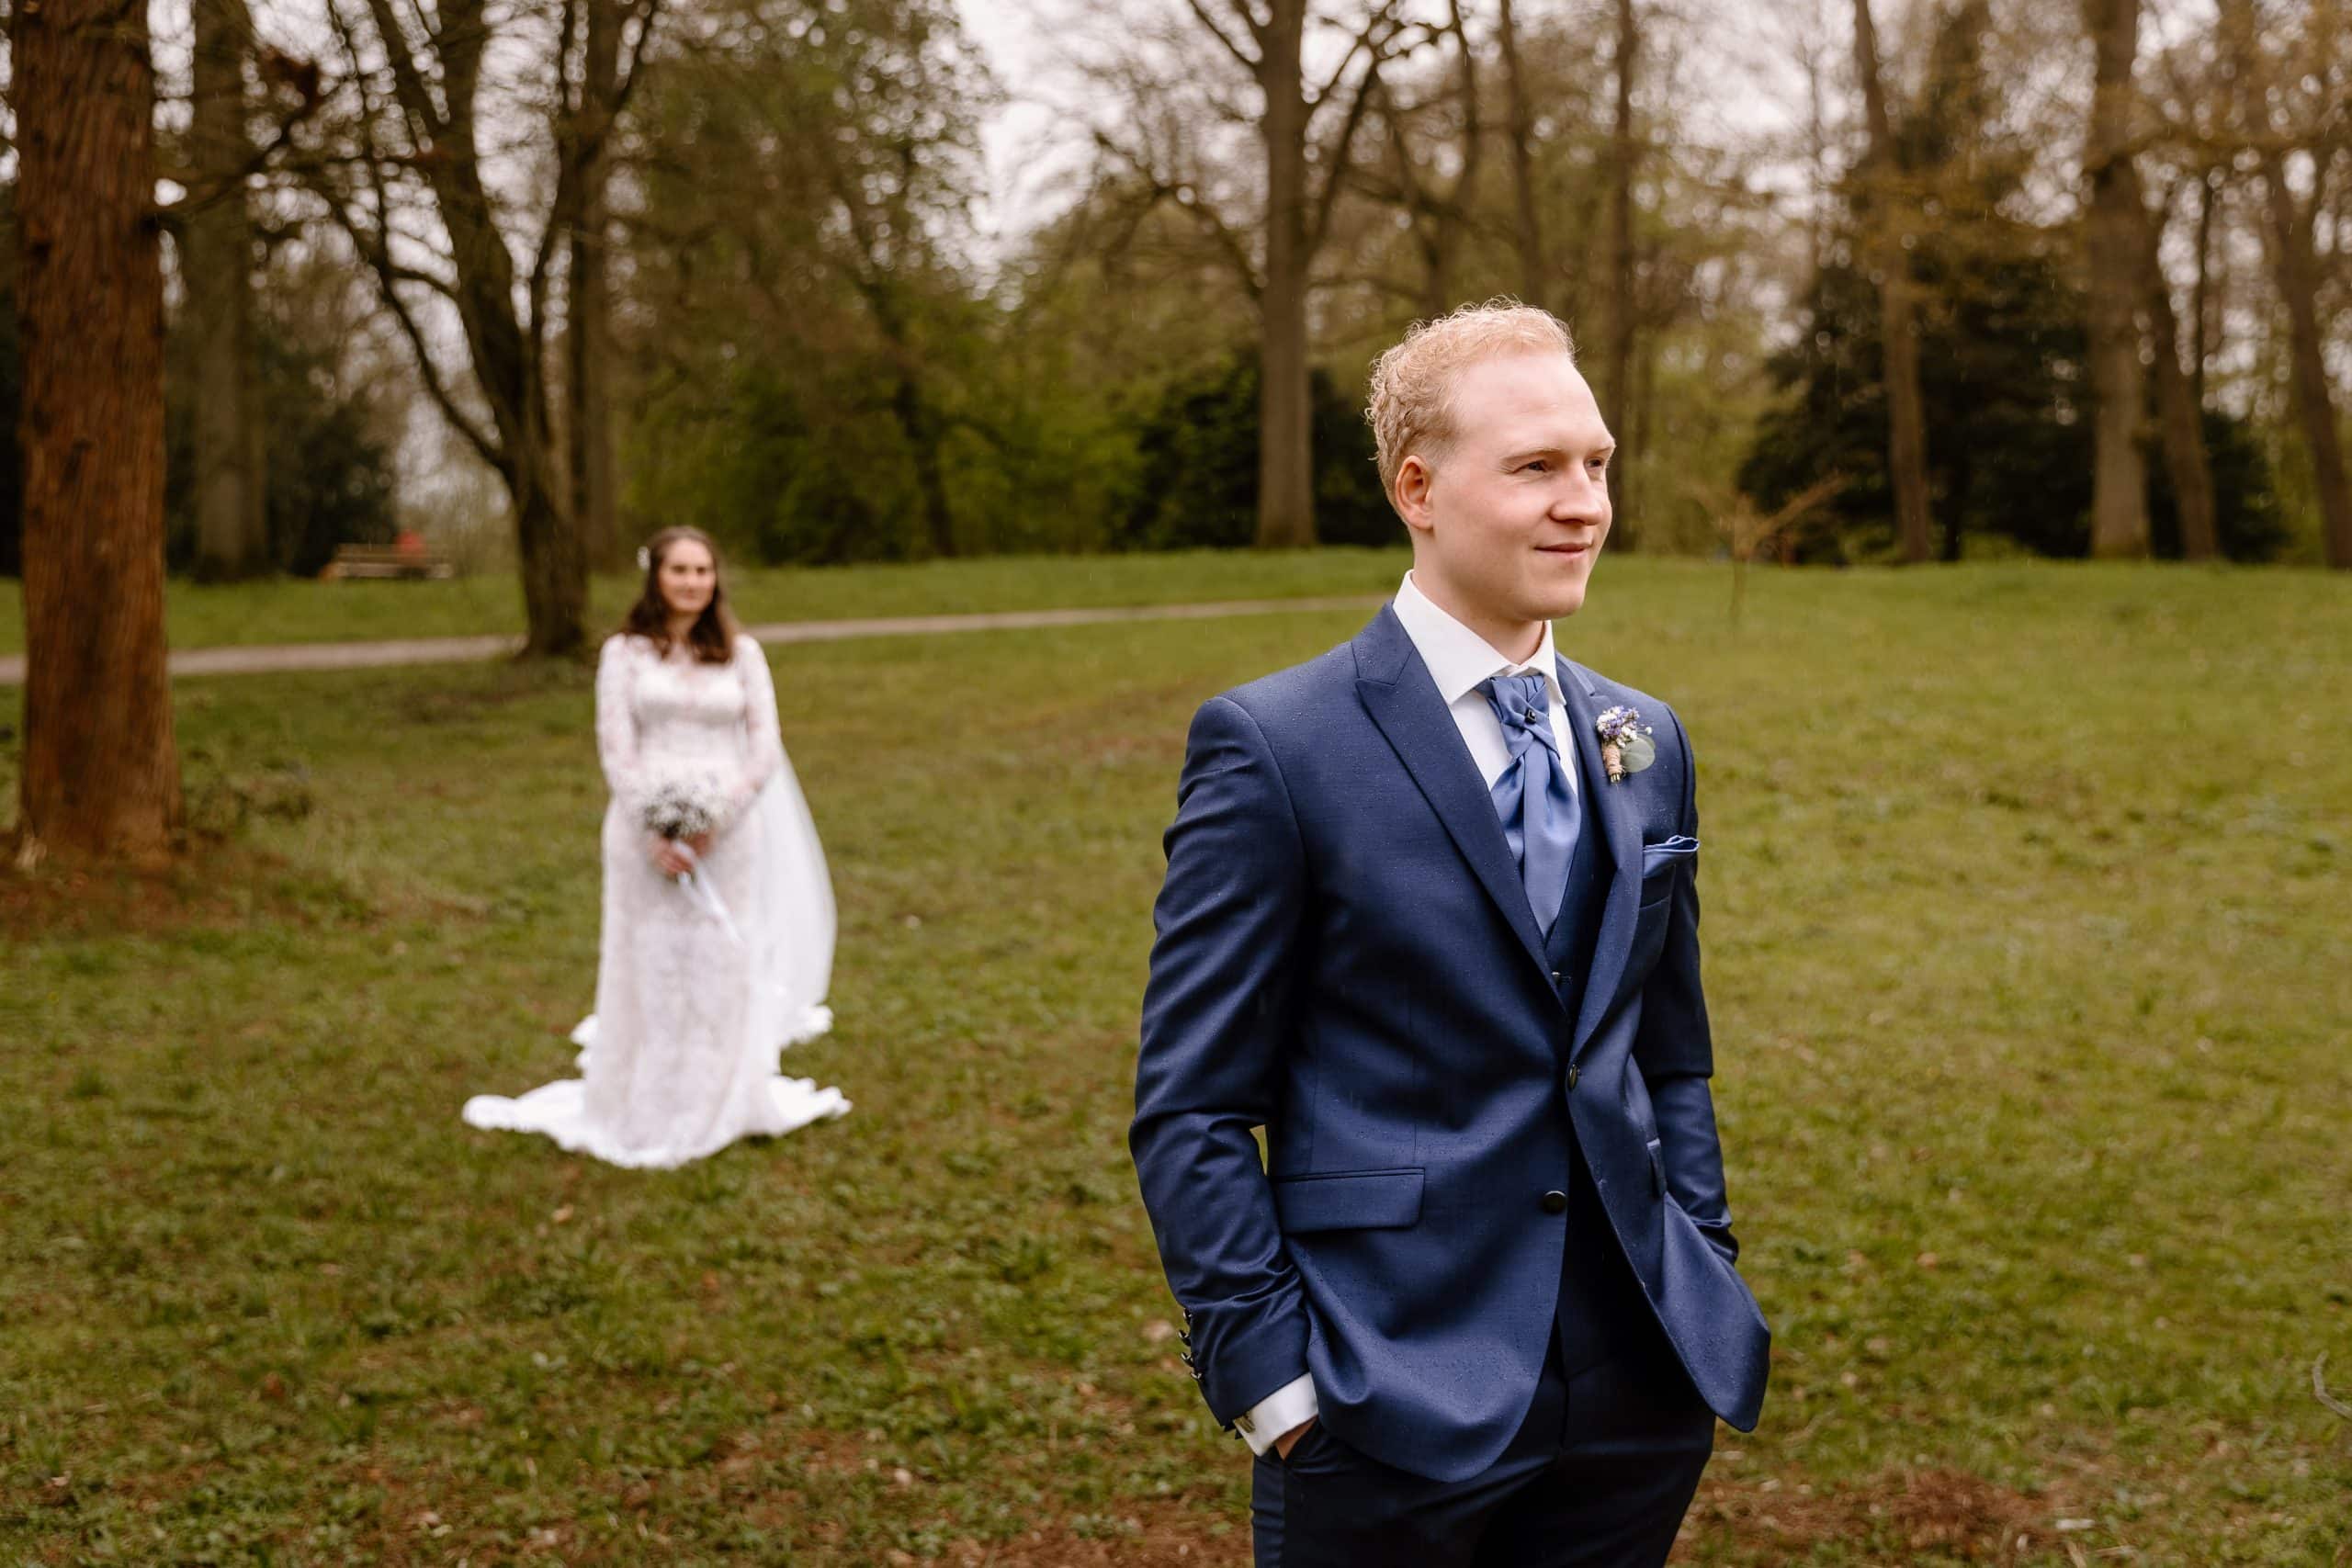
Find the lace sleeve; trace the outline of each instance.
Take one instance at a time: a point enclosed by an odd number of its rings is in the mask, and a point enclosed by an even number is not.
[[[595,683],[595,729],[600,763],[614,796],[626,800],[637,791],[641,782],[637,725],[633,708],[636,660],[630,640],[626,635],[615,635],[603,645]]]
[[[784,760],[774,681],[763,651],[755,640],[745,635],[737,639],[734,661],[744,690],[744,772],[728,815],[729,822],[749,806],[774,775]]]

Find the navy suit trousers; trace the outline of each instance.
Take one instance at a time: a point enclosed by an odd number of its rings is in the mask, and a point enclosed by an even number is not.
[[[1349,1448],[1318,1422],[1295,1445],[1286,1461],[1271,1450],[1253,1464],[1252,1506],[1255,1568],[1649,1568],[1665,1562],[1712,1451],[1715,1420],[1660,1334],[1652,1345],[1634,1347],[1572,1378],[1564,1372],[1555,1344],[1521,1429],[1494,1465],[1464,1482],[1437,1482],[1390,1467]]]

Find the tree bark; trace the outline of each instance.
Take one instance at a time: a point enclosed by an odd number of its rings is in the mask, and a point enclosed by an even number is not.
[[[1520,265],[1521,298],[1525,303],[1549,309],[1550,284],[1536,191],[1532,117],[1521,59],[1512,0],[1498,0],[1498,43],[1504,67],[1513,200],[1514,241]]]
[[[1267,164],[1266,258],[1261,315],[1260,492],[1255,542],[1260,548],[1304,547],[1316,543],[1312,492],[1311,412],[1306,319],[1308,269],[1313,256],[1308,236],[1308,190],[1306,149],[1309,109],[1300,74],[1306,0],[1274,0],[1272,23],[1262,31],[1257,73],[1266,106],[1261,124]]]
[[[2212,233],[2219,169],[2201,170],[2198,183],[2199,198],[2196,245],[2196,273],[2191,297],[2192,338],[2188,363],[2193,406],[2202,410],[2211,344],[2210,285]]]
[[[1619,449],[1610,464],[1613,510],[1618,515],[1612,529],[1624,529],[1621,547],[1630,553],[1645,548],[1646,521],[1639,510],[1649,475],[1646,457],[1656,425],[1657,345],[1654,333],[1644,340],[1631,369],[1633,406],[1622,418]]]
[[[2178,513],[2183,558],[2191,561],[2210,561],[2219,558],[2216,503],[2203,430],[2201,408],[2193,381],[2182,367],[2181,329],[2160,259],[2163,223],[2143,213],[2143,279],[2154,347],[2153,369],[2165,459]]]
[[[567,429],[570,494],[586,559],[594,566],[609,565],[618,558],[618,528],[611,425],[611,306],[607,267],[608,234],[609,136],[616,108],[621,24],[614,0],[582,0],[585,17],[576,220],[570,240],[570,309],[567,333]]]
[[[2090,378],[2096,400],[2091,552],[2098,558],[2144,558],[2150,551],[2145,464],[2141,440],[2146,401],[2137,309],[2144,298],[2145,209],[2130,146],[2133,71],[2139,29],[2139,0],[2084,0],[2084,16],[2095,51],[2095,81],[2084,160],[2088,192],[2085,228],[2087,256]]]
[[[2274,152],[2264,155],[2263,171],[2274,281],[2287,310],[2291,401],[2310,455],[2321,514],[2324,559],[2330,569],[2352,571],[2352,485],[2348,485],[2339,424],[2324,355],[2325,340],[2317,305],[2319,269],[2315,250],[2313,213],[2295,197],[2286,180],[2283,157]]]
[[[2324,557],[2330,569],[2352,571],[2352,482],[2348,482],[2338,420],[2324,358],[2326,342],[2319,314],[2320,265],[2315,239],[2316,208],[2296,197],[2286,175],[2286,158],[2267,93],[2269,73],[2260,57],[2260,20],[2246,0],[2233,0],[2224,10],[2246,130],[2259,148],[2265,202],[2265,245],[2276,288],[2286,309],[2291,406],[2308,449],[2320,509]]]
[[[1604,417],[1628,424],[1633,421],[1631,374],[1636,328],[1634,297],[1635,255],[1633,225],[1634,191],[1639,159],[1634,137],[1634,100],[1639,50],[1639,22],[1634,0],[1615,0],[1614,100],[1610,144],[1609,231],[1609,335],[1604,361],[1600,401]]]
[[[180,256],[196,382],[194,446],[197,548],[193,570],[200,581],[237,580],[266,574],[272,567],[267,531],[264,431],[258,407],[253,321],[254,231],[243,172],[251,158],[243,67],[252,39],[251,22],[243,0],[195,0],[191,149],[197,186],[181,233]]]
[[[1920,389],[1914,292],[1907,254],[1901,243],[1896,182],[1898,164],[1869,0],[1854,0],[1854,45],[1858,75],[1865,100],[1871,177],[1866,214],[1866,241],[1876,260],[1881,305],[1883,367],[1890,427],[1889,470],[1896,505],[1896,535],[1905,560],[1924,563],[1933,558],[1923,400]]]
[[[170,855],[180,819],[180,788],[166,667],[164,617],[164,315],[152,125],[154,89],[145,6],[111,0],[44,0],[13,8],[13,87],[21,263],[19,323],[22,359],[23,569],[27,654],[18,856],[51,852],[75,857],[153,863]]]
[[[550,484],[509,481],[510,494],[515,506],[520,563],[526,614],[526,655],[567,658],[581,652],[585,637],[579,631],[584,613],[584,561],[578,547],[579,540]],[[560,635],[569,626],[571,636]]]

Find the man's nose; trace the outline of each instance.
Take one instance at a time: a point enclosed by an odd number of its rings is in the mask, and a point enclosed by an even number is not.
[[[1555,502],[1552,512],[1561,521],[1598,523],[1609,515],[1609,501],[1605,482],[1586,470],[1579,470]]]

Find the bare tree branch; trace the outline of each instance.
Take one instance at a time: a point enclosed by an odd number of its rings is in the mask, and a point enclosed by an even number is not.
[[[1212,203],[1203,198],[1193,182],[1167,176],[1099,128],[1093,134],[1097,148],[1124,163],[1144,185],[1148,196],[1147,208],[1161,200],[1170,201],[1182,209],[1214,243],[1234,269],[1250,298],[1256,298],[1263,288],[1254,259],[1239,235],[1227,223]]]
[[[1261,67],[1261,59],[1248,52],[1230,36],[1201,0],[1186,0],[1187,5],[1203,28],[1210,33],[1243,68],[1255,76]]]
[[[1359,45],[1369,45],[1372,51],[1337,133],[1323,158],[1323,186],[1314,201],[1314,215],[1307,231],[1308,254],[1317,251],[1328,238],[1339,197],[1347,180],[1352,159],[1352,148],[1373,94],[1378,89],[1382,63],[1392,57],[1389,51],[1405,28],[1392,19],[1392,6],[1385,6],[1359,37]],[[1387,26],[1386,37],[1373,44],[1373,28]],[[1351,59],[1357,46],[1351,46]]]

